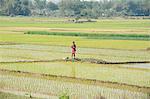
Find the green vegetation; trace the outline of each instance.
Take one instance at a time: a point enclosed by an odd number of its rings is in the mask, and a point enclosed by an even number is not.
[[[0,60],[1,62],[5,61],[11,61],[28,60],[48,60],[61,59],[66,57],[70,57],[71,56],[70,52],[71,52],[67,45],[67,47],[59,46],[39,45],[25,44],[11,45],[7,44],[9,45],[1,45],[0,50],[0,56],[1,56]],[[140,51],[134,50],[130,51],[126,50],[105,49],[91,48],[80,48],[80,47],[76,50],[78,51],[77,54],[78,58],[90,58],[101,59],[110,62],[118,62],[135,61],[149,61],[150,57],[149,51]],[[69,46],[69,41],[68,44]]]
[[[57,0],[58,2],[43,0],[0,0],[0,15],[16,16],[19,15],[28,16],[32,15],[33,16],[37,15],[44,16],[63,17],[77,17],[74,19],[79,19],[79,17],[83,17],[88,19],[91,18],[108,17],[112,17],[123,16],[121,17],[128,16],[149,16],[150,14],[149,12],[150,8],[149,6],[150,4],[149,0],[110,0],[112,1],[108,0],[102,1],[104,0],[94,1],[73,0]]]
[[[57,61],[47,62],[39,62],[23,63],[18,61],[34,61],[47,60],[64,59],[71,56],[71,47],[72,41],[75,41],[77,45],[77,58],[86,59],[84,58],[93,59],[97,59],[112,62],[150,61],[150,54],[148,50],[147,50],[150,46],[150,39],[149,35],[150,27],[149,20],[124,20],[118,19],[110,20],[97,20],[97,22],[85,23],[72,23],[67,21],[73,18],[59,18],[37,17],[0,17],[0,79],[2,79],[0,82],[0,89],[16,90],[29,92],[38,93],[59,97],[61,92],[68,89],[68,94],[71,99],[77,98],[80,99],[86,99],[86,94],[91,99],[98,97],[119,99],[120,98],[125,99],[132,98],[138,99],[139,97],[142,99],[147,99],[150,97],[146,94],[150,91],[145,91],[138,89],[121,87],[121,89],[119,84],[113,86],[109,84],[106,87],[98,85],[95,86],[96,83],[92,83],[93,85],[81,82],[74,82],[74,80],[70,82],[66,82],[64,78],[50,79],[50,77],[44,78],[38,76],[40,72],[40,74],[45,74],[63,76],[94,80],[98,80],[102,82],[115,82],[117,83],[143,87],[147,87],[147,89],[145,90],[149,90],[150,84],[150,72],[149,68],[143,68],[129,67],[121,65],[107,65],[86,63],[74,62],[61,62]],[[36,77],[32,77],[32,75],[25,75],[21,73],[21,71],[28,72],[33,73],[37,73]],[[20,71],[18,74],[9,72],[8,70],[13,70]],[[20,63],[12,63],[16,61]],[[37,35],[30,35],[32,34],[39,34]],[[1,71],[4,69],[8,71]]]
[[[69,18],[62,19],[54,18],[42,17],[44,18],[36,17],[0,17],[0,26],[4,28],[0,28],[0,30],[5,30],[4,26],[8,28],[6,30],[15,28],[16,30],[13,31],[19,31],[21,27],[23,27],[25,28],[21,30],[33,31],[32,27],[36,28],[35,32],[38,29],[45,28],[47,31],[47,27],[50,32],[50,28],[53,28],[59,31],[60,29],[61,31],[61,32],[66,30],[67,31],[69,30],[73,32],[74,31],[78,30],[81,32],[88,31],[92,30],[92,32],[105,33],[118,33],[125,34],[123,33],[140,34],[149,34],[150,26],[150,20],[134,20],[114,19],[106,20],[108,19],[100,20],[96,20],[99,22],[89,23],[72,23],[68,22]],[[14,27],[18,27],[17,29]],[[44,29],[43,30],[44,32]]]
[[[15,34],[11,33],[13,34],[0,34],[1,36],[0,42],[3,43],[10,43],[27,44],[32,44],[45,45],[62,46],[70,46],[70,45],[73,40],[76,41],[77,41],[78,47],[99,48],[103,48],[116,49],[120,49],[137,50],[146,50],[150,45],[149,41],[133,40],[107,40],[91,39],[87,39],[80,37],[61,36],[56,36],[50,35],[52,36],[42,35],[29,35]],[[98,45],[95,45],[96,44]]]
[[[96,33],[98,34],[90,33],[77,33],[71,32],[73,33],[66,32],[68,33],[60,32],[52,32],[38,31],[30,31],[25,33],[26,34],[30,34],[45,35],[51,35],[66,36],[76,36],[89,38],[92,39],[90,38],[95,39],[107,39],[122,40],[150,40],[150,35],[135,34],[100,34]]]
[[[141,86],[150,87],[150,72],[149,68],[148,70],[137,69],[139,70],[134,69],[124,68],[122,66],[118,65],[102,65],[98,64],[80,63],[76,63],[66,62],[68,63],[60,62],[39,62],[37,63],[1,63],[0,65],[0,69],[4,69],[20,71],[31,72],[35,73],[48,74],[55,75],[72,77],[88,79],[94,79],[102,81],[108,81],[113,82],[124,83],[132,85],[136,85]],[[75,76],[74,74],[75,71]]]
[[[133,91],[120,89],[119,86],[114,88],[112,87],[110,88],[106,86],[96,85],[96,86],[88,84],[81,84],[77,82],[66,82],[62,79],[57,78],[57,80],[52,80],[46,79],[42,77],[43,78],[34,77],[30,77],[23,75],[18,75],[7,73],[9,74],[3,74],[1,73],[0,79],[3,79],[1,83],[1,85],[3,88],[7,88],[11,90],[12,89],[14,90],[19,89],[20,91],[23,90],[30,92],[34,92],[43,93],[54,96],[58,96],[61,94],[58,94],[64,92],[64,90],[68,90],[69,98],[73,99],[77,97],[79,98],[77,99],[85,99],[88,95],[88,99],[92,99],[96,97],[104,97],[109,99],[113,97],[113,98],[117,99],[118,98],[122,98],[126,97],[127,99],[130,98],[132,99],[137,98],[144,99],[148,99],[148,97],[149,97],[147,93],[144,93],[140,91]],[[52,98],[50,99],[54,99],[56,98]],[[116,93],[117,91],[117,95]]]

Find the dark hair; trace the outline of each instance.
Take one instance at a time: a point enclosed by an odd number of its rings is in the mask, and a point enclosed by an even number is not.
[[[75,41],[72,42],[75,43]]]

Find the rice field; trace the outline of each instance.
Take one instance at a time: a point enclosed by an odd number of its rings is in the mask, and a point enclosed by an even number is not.
[[[13,45],[1,45],[0,48],[0,56],[1,54],[0,62],[14,61],[25,60],[47,60],[62,59],[66,57],[70,57],[71,55],[71,51],[70,47],[62,46],[57,46],[41,45],[23,44],[15,44]],[[79,47],[77,51],[77,54],[78,58],[92,58],[101,59],[105,61],[112,62],[117,62],[134,61],[150,61],[150,55],[149,51],[135,50],[124,50],[108,49],[90,48],[85,48],[81,47],[81,48]]]
[[[52,96],[58,96],[58,97],[62,95],[63,93],[67,93],[70,97],[72,99],[92,99],[99,98],[97,99],[104,97],[102,98],[111,99],[121,99],[125,98],[130,99],[147,99],[149,98],[149,94],[138,92],[134,92],[127,90],[116,89],[104,87],[105,86],[98,86],[82,84],[71,83],[69,82],[57,81],[42,79],[35,78],[23,77],[21,76],[17,77],[9,75],[1,75],[0,77],[2,80],[3,87],[4,87],[10,90],[14,89],[22,91],[28,91],[29,93],[32,92],[36,93],[38,92],[48,94]],[[58,99],[57,97],[56,99]],[[27,86],[29,87],[26,87]]]
[[[74,77],[78,78],[96,80],[105,81],[122,83],[126,83],[126,84],[142,86],[146,87],[150,87],[150,69],[146,70],[138,69],[139,70],[134,69],[124,68],[122,66],[116,65],[100,65],[84,63],[74,63],[66,62],[68,63],[61,62],[49,63],[51,62],[45,63],[47,62],[42,63],[38,62],[39,63],[11,63],[6,64],[4,63],[0,64],[0,69],[10,70],[21,71],[30,72],[34,73],[47,74],[61,76]]]
[[[80,62],[52,61],[59,59],[63,60],[67,57],[71,58],[71,47],[72,41],[75,41],[77,45],[77,58],[82,59],[97,59],[109,62],[150,62],[150,50],[149,52],[150,44],[149,38],[150,26],[150,20],[137,20],[111,19],[95,20],[98,22],[92,23],[69,23],[67,18],[23,17],[0,17],[0,97],[19,97],[28,98],[24,95],[19,96],[15,96],[5,93],[10,91],[12,94],[19,93],[16,95],[20,95],[19,92],[31,94],[37,98],[41,96],[51,99],[58,99],[62,95],[66,94],[71,99],[140,99],[150,99],[150,68],[144,68],[145,66],[149,67],[149,63],[141,65],[140,64],[140,68],[135,65],[137,64],[98,64],[87,62]],[[37,31],[40,35],[35,35],[29,34],[30,31]],[[43,31],[42,33],[54,33],[57,35],[42,35],[41,36],[41,31]],[[40,77],[37,75],[50,75],[53,77]],[[30,61],[41,61],[46,60],[51,62],[27,62]],[[28,73],[32,73],[37,76],[29,75]],[[101,82],[103,84],[96,84],[97,81]],[[13,73],[8,71],[18,71]],[[27,74],[23,74],[22,72],[26,72]],[[89,82],[91,81],[95,81],[95,83]],[[67,80],[71,78],[73,80]],[[91,37],[94,35],[93,39]],[[6,92],[1,91],[5,90]]]
[[[0,98],[3,99],[31,99],[28,97],[20,96],[8,93],[4,93],[0,92]],[[33,97],[33,99],[34,99],[34,98]]]
[[[78,46],[79,48],[83,47],[94,48],[99,48],[114,49],[118,49],[135,50],[146,50],[150,45],[149,41],[127,40],[105,40],[91,39],[87,39],[79,37],[57,36],[38,35],[30,35],[24,34],[26,35],[20,34],[1,34],[1,37],[0,42],[3,43],[7,43],[28,44],[44,45],[61,46],[67,46],[71,45],[72,40],[77,41]]]

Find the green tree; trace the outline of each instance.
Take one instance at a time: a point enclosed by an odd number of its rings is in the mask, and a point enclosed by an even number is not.
[[[51,11],[58,10],[58,5],[50,1],[51,2],[48,2],[47,6],[48,10],[53,10]]]
[[[35,2],[35,4],[36,8],[41,10],[46,8],[46,0],[34,0]]]
[[[84,3],[79,0],[61,0],[61,2],[59,4],[59,8],[63,16],[67,15],[66,14],[65,12],[67,12],[67,14],[69,10],[72,14],[73,11],[75,16],[80,16],[81,12],[81,10],[82,10],[84,5],[82,4]]]
[[[1,9],[3,12],[3,14],[8,15],[12,15],[10,16],[15,15],[23,15],[27,16],[30,15],[30,9],[28,8],[28,4],[29,0],[3,0],[3,3],[2,0],[1,1],[2,5],[1,4]]]

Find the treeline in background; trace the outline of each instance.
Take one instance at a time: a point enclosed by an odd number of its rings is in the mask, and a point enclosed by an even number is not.
[[[76,17],[93,18],[106,17],[110,17],[136,16],[150,16],[150,0],[105,0],[95,1],[77,0],[61,0],[58,2],[53,2],[53,0],[49,1],[51,0],[0,0],[0,15],[7,16],[19,16],[17,15],[26,16],[43,16],[62,17]]]

